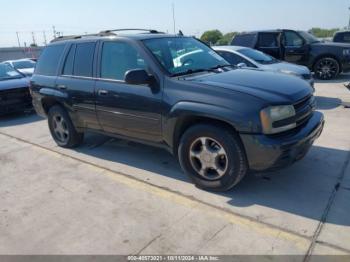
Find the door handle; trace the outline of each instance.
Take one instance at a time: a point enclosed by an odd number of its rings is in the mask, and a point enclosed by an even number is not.
[[[106,90],[99,90],[98,93],[100,96],[106,96],[108,93],[108,91]]]
[[[62,90],[66,90],[67,88],[67,86],[63,85],[56,85],[57,88]]]

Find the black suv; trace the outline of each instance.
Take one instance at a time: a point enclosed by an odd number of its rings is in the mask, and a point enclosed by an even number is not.
[[[221,191],[228,190],[237,184],[249,170],[259,171],[284,167],[302,158],[322,131],[324,122],[322,114],[314,111],[315,105],[312,89],[308,83],[296,77],[250,69],[239,69],[230,65],[214,51],[201,42],[191,37],[164,34],[155,32],[127,35],[119,35],[107,30],[94,36],[78,36],[56,41],[45,48],[39,60],[31,82],[31,90],[36,111],[41,115],[48,117],[49,128],[54,139],[59,146],[71,148],[82,143],[84,131],[91,130],[108,135],[166,148],[178,158],[183,169],[200,188]]]
[[[333,38],[333,42],[341,43],[345,43],[350,44],[350,31],[340,31],[335,33]]]
[[[233,45],[244,46],[254,48],[269,54],[278,59],[293,63],[304,65],[310,68],[315,74],[318,79],[328,80],[334,78],[340,73],[350,71],[350,45],[346,44],[330,42],[322,42],[309,33],[303,31],[281,30],[271,30],[269,31],[264,31],[248,32],[239,34],[234,37],[231,43]]]

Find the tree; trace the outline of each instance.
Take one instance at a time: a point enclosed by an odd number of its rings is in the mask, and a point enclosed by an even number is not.
[[[333,37],[334,33],[340,30],[339,28],[330,29],[314,28],[313,28],[308,31],[311,33],[315,36],[319,38],[324,38]]]
[[[204,32],[200,39],[204,42],[210,45],[215,45],[223,36],[223,34],[218,30],[212,30]]]
[[[219,45],[230,45],[233,38],[237,33],[238,32],[229,32],[231,33],[226,33],[222,38],[218,40],[216,44]]]

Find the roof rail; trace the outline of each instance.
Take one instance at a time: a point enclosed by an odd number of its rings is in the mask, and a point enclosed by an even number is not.
[[[153,34],[164,34],[164,32],[160,32],[156,30],[152,29],[142,29],[132,28],[129,28],[125,29],[117,29],[101,31],[100,33],[105,33],[103,34],[115,32],[128,31],[142,31],[147,32]]]
[[[107,36],[116,35],[111,32],[99,32],[101,33],[93,34],[76,35],[60,36],[55,38],[50,42],[52,43],[60,41],[68,40],[79,39],[86,37],[92,37]]]

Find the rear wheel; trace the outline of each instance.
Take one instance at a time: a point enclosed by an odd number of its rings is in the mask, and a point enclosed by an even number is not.
[[[49,111],[48,115],[48,119],[49,127],[51,134],[57,145],[67,148],[73,148],[78,146],[82,143],[84,135],[83,133],[78,133],[73,124],[68,114],[65,109],[57,105],[52,107]]]
[[[329,57],[319,59],[315,64],[314,67],[315,76],[319,79],[324,80],[329,80],[334,78],[337,77],[340,72],[340,66],[338,62],[338,61],[333,58]]]
[[[178,150],[179,160],[183,169],[195,183],[197,187],[207,190],[218,191],[228,191],[240,182],[247,172],[248,167],[244,149],[237,135],[225,128],[208,125],[197,125],[187,130],[182,136]]]

